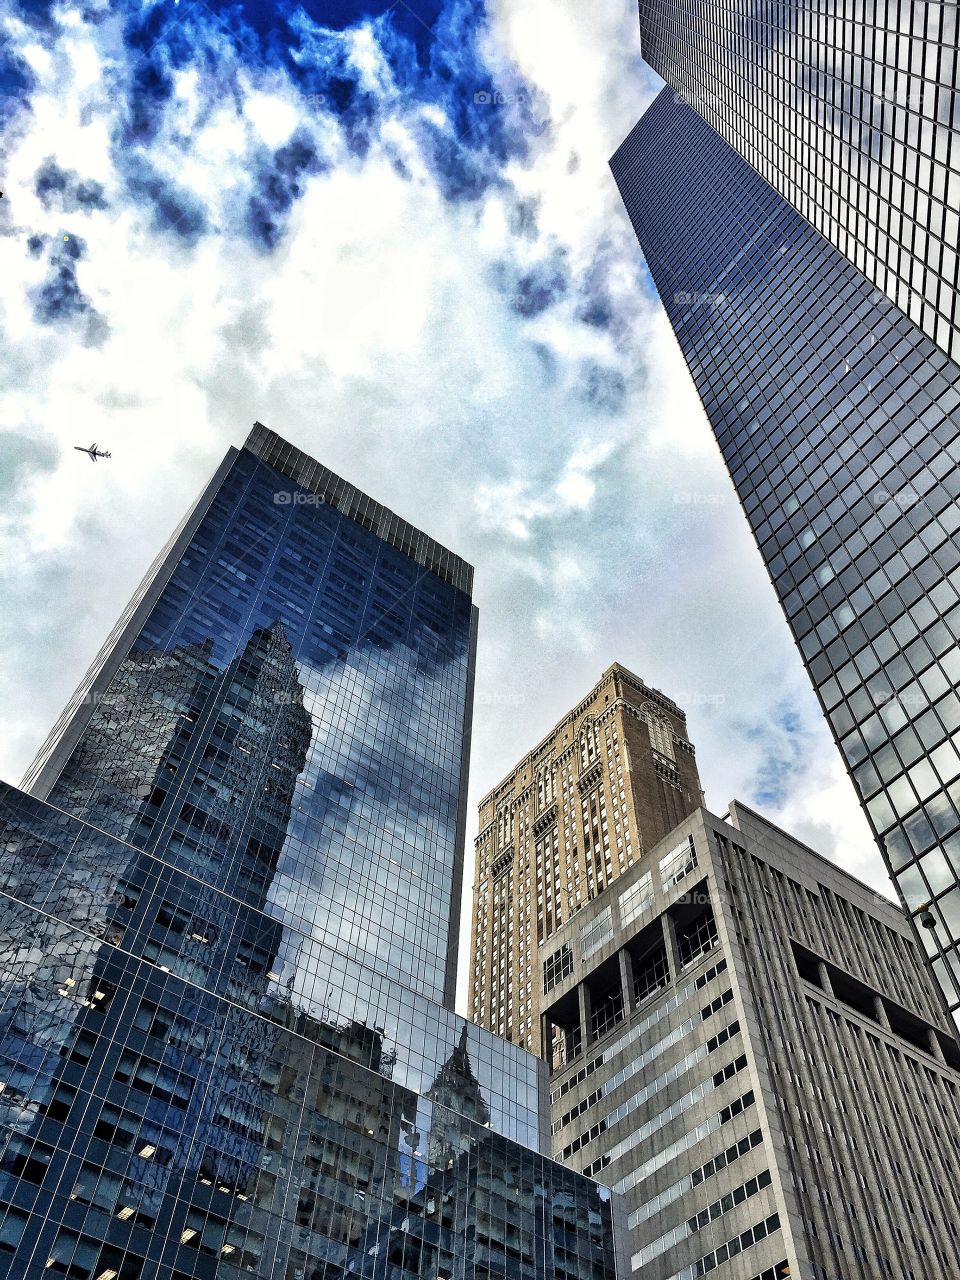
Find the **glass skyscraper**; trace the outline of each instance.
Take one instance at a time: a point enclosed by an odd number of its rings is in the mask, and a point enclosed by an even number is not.
[[[18,791],[0,788],[0,1276],[118,1280],[256,1276],[297,1280],[511,1277],[598,1280],[615,1276],[611,1195],[543,1156],[543,1064],[453,1013],[476,616],[468,565],[258,424],[242,450],[232,450],[133,598]]]
[[[759,3],[755,0],[639,0],[643,56],[653,69],[795,208],[917,324],[943,352],[960,362],[960,256],[960,12],[955,0],[844,0],[827,6],[799,0]]]
[[[614,176],[801,654],[906,908],[926,926],[918,931],[956,1022],[960,1025],[960,615],[960,368],[752,168],[671,87],[663,90],[611,160]]]

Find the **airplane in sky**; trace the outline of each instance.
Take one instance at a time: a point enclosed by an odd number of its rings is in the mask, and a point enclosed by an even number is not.
[[[99,458],[111,458],[111,453],[107,451],[99,451],[95,442],[87,448],[79,446],[74,446],[75,450],[86,453],[94,463]]]

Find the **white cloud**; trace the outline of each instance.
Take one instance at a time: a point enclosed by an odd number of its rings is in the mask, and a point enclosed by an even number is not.
[[[534,119],[551,121],[480,203],[445,201],[416,140],[424,119],[445,130],[437,109],[401,104],[363,160],[347,149],[330,112],[307,106],[275,79],[254,77],[241,115],[227,96],[203,103],[197,81],[186,74],[177,84],[188,119],[204,119],[199,145],[186,163],[168,123],[153,154],[171,178],[211,202],[222,230],[190,247],[154,228],[148,209],[120,200],[103,111],[80,110],[96,89],[87,28],[33,61],[46,80],[32,117],[22,122],[6,169],[12,182],[0,209],[0,314],[6,333],[0,372],[11,387],[0,428],[51,440],[61,452],[54,471],[19,481],[20,513],[3,534],[4,592],[17,621],[3,632],[6,722],[0,774],[17,779],[142,574],[223,454],[258,418],[475,563],[481,619],[471,805],[589,689],[612,660],[620,660],[670,695],[690,694],[690,723],[710,803],[719,812],[733,795],[750,803],[785,702],[793,708],[806,753],[790,767],[786,798],[769,814],[861,873],[870,863],[865,825],[843,777],[668,325],[641,289],[639,253],[606,162],[644,107],[652,89],[638,62],[635,15],[628,5],[496,0],[486,39],[491,62],[515,66],[544,95]],[[252,141],[274,147],[295,129],[299,110],[333,167],[303,179],[285,239],[272,256],[250,247],[235,229],[239,203],[256,181],[248,166]],[[102,347],[83,347],[74,331],[37,326],[24,299],[44,262],[24,255],[24,229],[54,236],[65,228],[87,241],[77,281],[111,326]],[[106,185],[112,207],[83,216],[44,211],[32,190],[33,174],[48,155]],[[559,255],[569,288],[539,316],[524,318],[507,282]],[[391,75],[369,31],[353,36],[349,53],[373,93],[392,96]],[[583,323],[584,281],[598,260],[619,330]],[[70,447],[97,439],[114,460],[93,467]],[[584,365],[615,376],[591,399]],[[100,64],[120,75],[107,45]]]

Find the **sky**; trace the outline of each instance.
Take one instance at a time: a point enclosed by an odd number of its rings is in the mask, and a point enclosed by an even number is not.
[[[609,173],[607,160],[661,85],[641,62],[633,0],[324,0],[237,3],[9,0],[0,17],[0,561],[1,777],[16,783],[147,567],[223,455],[258,419],[474,564],[480,625],[468,840],[472,849],[477,802],[618,660],[685,707],[709,807],[720,814],[736,796],[885,893],[887,879],[806,677]],[[114,455],[95,468],[71,447],[94,441]]]

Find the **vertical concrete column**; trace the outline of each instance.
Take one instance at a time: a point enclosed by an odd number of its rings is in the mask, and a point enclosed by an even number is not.
[[[672,977],[675,981],[680,972],[680,962],[673,919],[668,912],[664,912],[660,918],[665,946]]]
[[[832,995],[833,991],[828,968],[826,964],[822,961],[818,961],[817,966],[817,970],[820,983],[824,990]]]
[[[584,1048],[591,1040],[591,1029],[592,1007],[589,989],[585,983],[581,982],[577,988],[579,1007],[582,1044]]]
[[[934,1029],[930,1028],[928,1032],[928,1038],[930,1046],[930,1051],[932,1055],[941,1064],[946,1065],[946,1058],[938,1035]]]
[[[880,1025],[890,1031],[890,1024],[885,1005],[881,997],[875,995],[873,999],[874,1012]]]
[[[621,982],[622,986],[625,1017],[629,1017],[635,1006],[634,987],[634,978],[632,958],[626,949],[621,949],[618,954]]]

